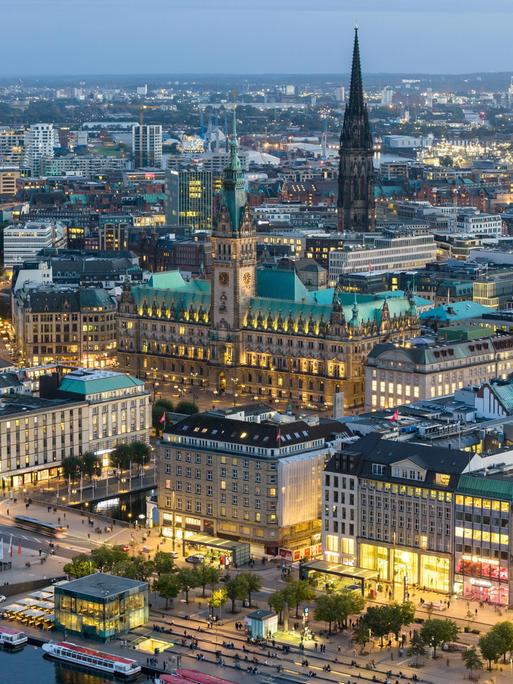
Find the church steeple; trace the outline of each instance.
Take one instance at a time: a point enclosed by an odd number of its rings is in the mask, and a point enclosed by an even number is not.
[[[231,225],[231,229],[234,233],[239,231],[242,223],[243,213],[246,204],[245,177],[239,155],[239,146],[237,137],[236,116],[236,109],[234,106],[233,113],[233,118],[232,133],[230,141],[230,156],[229,163],[224,172],[223,185],[222,202],[228,211]]]
[[[339,187],[338,207],[339,217],[339,230],[364,232],[372,229],[374,222],[374,181],[373,158],[373,142],[369,124],[367,108],[364,100],[358,32],[355,28],[349,100],[346,106],[340,142]]]

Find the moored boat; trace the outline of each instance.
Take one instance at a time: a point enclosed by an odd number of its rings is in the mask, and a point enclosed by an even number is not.
[[[22,631],[7,627],[2,626],[0,629],[0,644],[6,648],[13,649],[21,648],[27,643],[28,639],[27,635]]]
[[[43,644],[42,648],[45,654],[50,657],[67,662],[76,664],[88,669],[99,671],[127,679],[135,678],[141,671],[141,666],[134,660],[97,650],[77,645],[70,642],[61,641],[63,642],[51,642]]]

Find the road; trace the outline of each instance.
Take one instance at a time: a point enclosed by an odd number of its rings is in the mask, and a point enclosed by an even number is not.
[[[13,546],[17,547],[19,543],[24,548],[35,550],[43,549],[44,552],[48,551],[50,542],[52,542],[58,547],[55,555],[70,559],[80,553],[89,552],[98,545],[79,539],[75,538],[71,535],[63,539],[56,540],[51,537],[17,527],[13,524],[2,522],[0,525],[0,538],[3,538],[4,543],[4,547],[8,544],[12,534]]]

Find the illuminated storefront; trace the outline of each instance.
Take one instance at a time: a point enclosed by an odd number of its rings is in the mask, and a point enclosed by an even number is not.
[[[143,582],[101,573],[93,574],[55,587],[55,627],[59,629],[77,633],[83,636],[105,640],[127,632],[146,623],[149,617],[148,600],[148,585]]]
[[[360,546],[360,564],[362,568],[378,571],[379,579],[386,582],[389,578],[389,551],[388,547],[362,543]]]

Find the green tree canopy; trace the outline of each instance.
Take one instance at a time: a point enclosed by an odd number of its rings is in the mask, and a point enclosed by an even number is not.
[[[483,662],[475,647],[473,647],[462,653],[462,657],[465,667],[469,672],[469,679],[475,679],[475,674],[483,669]]]
[[[202,597],[205,598],[206,594],[206,589],[207,585],[212,587],[218,583],[220,578],[220,571],[211,565],[202,563],[196,567],[197,578],[198,580],[198,584],[202,589]]]
[[[492,632],[497,635],[502,643],[501,655],[506,659],[506,654],[513,652],[513,623],[509,621],[502,621],[495,624],[491,629]]]
[[[499,659],[502,654],[504,644],[501,636],[492,630],[489,631],[489,632],[481,637],[478,642],[482,655],[488,662],[488,669],[492,670],[492,661],[495,662]]]
[[[314,616],[317,621],[326,622],[328,625],[328,635],[329,633],[331,636],[333,624],[337,622],[340,618],[340,607],[337,600],[337,595],[333,593],[326,593],[318,596],[315,601],[315,605]]]
[[[268,604],[272,610],[274,610],[278,615],[278,620],[280,624],[283,622],[283,611],[288,601],[287,597],[286,590],[278,590],[269,595],[268,600]]]
[[[286,592],[289,605],[294,606],[295,608],[295,614],[296,618],[299,618],[299,608],[302,603],[313,601],[315,597],[315,591],[311,584],[306,580],[298,580],[292,579],[287,581],[287,584],[284,590]]]
[[[153,590],[157,592],[160,596],[166,600],[166,609],[168,609],[170,601],[177,597],[181,589],[180,581],[176,573],[164,572],[153,584]]]
[[[128,468],[130,463],[132,459],[132,452],[129,444],[118,444],[110,455],[110,461],[112,465],[122,471]]]
[[[79,477],[81,468],[81,458],[74,456],[70,456],[63,459],[62,464],[62,470],[64,478],[70,480],[75,480]]]
[[[80,472],[91,480],[94,475],[98,475],[101,471],[100,458],[93,452],[88,451],[83,454],[80,460]]]
[[[102,572],[111,572],[116,564],[122,561],[128,560],[129,558],[128,554],[119,547],[111,547],[104,544],[96,549],[91,550],[91,559],[95,564],[98,570]]]
[[[171,573],[176,572],[177,568],[176,568],[174,559],[171,553],[161,551],[157,551],[154,558],[154,562],[155,570],[159,576],[165,573]]]
[[[195,402],[188,401],[180,401],[176,407],[176,412],[184,414],[191,415],[198,413],[199,409]]]
[[[238,575],[238,580],[242,585],[245,592],[244,597],[248,597],[248,604],[250,608],[252,604],[252,594],[257,592],[261,590],[262,584],[262,579],[258,574],[250,572],[244,572]]]
[[[78,578],[93,574],[96,570],[96,565],[87,554],[81,554],[73,558],[71,562],[64,565],[63,569],[66,574],[74,578]]]
[[[189,594],[190,590],[200,585],[199,584],[198,574],[195,569],[187,568],[182,568],[178,570],[177,575],[179,586],[181,590],[185,595],[185,599],[186,603],[189,603]]]
[[[436,658],[436,654],[437,648],[448,642],[456,640],[459,630],[457,625],[453,620],[447,619],[441,619],[433,618],[425,621],[422,626],[420,632],[421,637],[425,644],[433,647],[433,658]]]
[[[136,441],[129,444],[131,452],[131,460],[135,463],[141,467],[148,463],[150,461],[151,453],[151,447],[147,443],[140,441]]]
[[[227,595],[231,602],[231,612],[234,613],[236,612],[236,600],[243,600],[247,594],[247,586],[243,580],[241,583],[240,576],[236,576],[229,579],[225,584]]]
[[[174,408],[173,402],[165,398],[161,398],[153,403],[152,410],[152,425],[158,434],[165,426],[162,422],[162,417],[165,412],[172,412]]]

